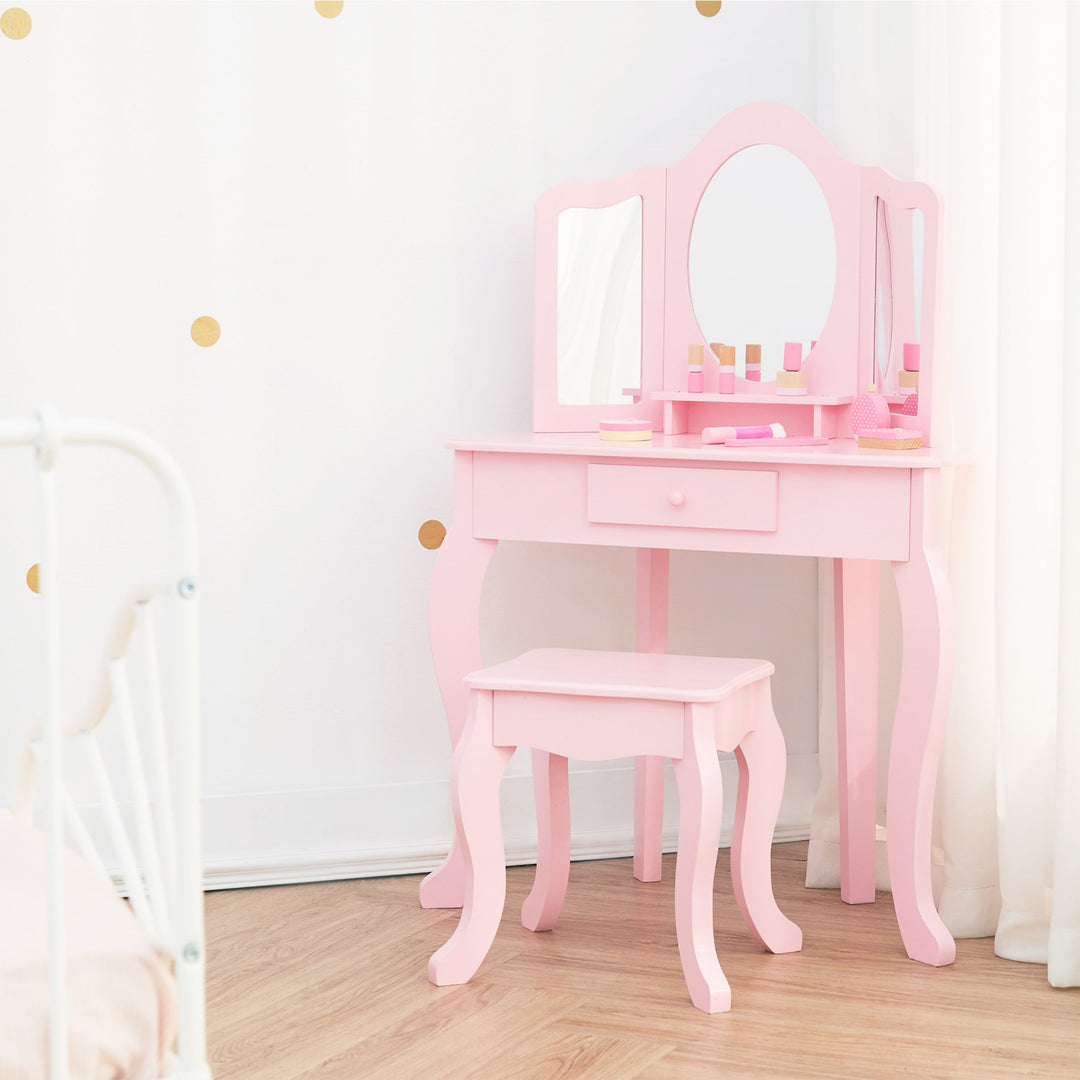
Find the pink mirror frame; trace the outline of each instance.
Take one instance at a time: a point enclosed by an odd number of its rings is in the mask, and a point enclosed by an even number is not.
[[[687,345],[706,342],[692,305],[689,281],[689,242],[699,202],[715,172],[734,154],[753,145],[775,145],[790,152],[809,169],[821,187],[832,218],[836,241],[836,277],[832,303],[819,338],[807,361],[808,395],[813,401],[838,398],[837,432],[846,429],[846,404],[873,381],[876,201],[879,196],[897,210],[921,209],[925,218],[920,392],[916,416],[893,415],[895,425],[921,429],[930,446],[935,303],[938,262],[939,199],[927,184],[899,181],[880,168],[859,166],[842,157],[812,122],[790,106],[769,102],[744,105],[727,114],[686,157],[670,168],[638,169],[608,182],[560,185],[542,194],[535,209],[534,431],[595,431],[601,419],[637,417],[650,420],[655,430],[662,427],[662,404],[653,394],[686,390]],[[635,405],[559,405],[557,394],[557,226],[559,212],[570,207],[602,208],[639,194],[642,198],[642,334],[641,401]],[[772,384],[749,383],[740,377],[730,404],[739,404],[741,395],[768,396]],[[717,393],[717,366],[705,363],[705,394]],[[798,398],[778,399],[786,407],[800,403]]]
[[[535,220],[534,409],[534,430],[540,432],[596,430],[600,419],[637,418],[652,420],[655,428],[660,426],[660,404],[649,400],[647,391],[663,385],[662,357],[665,169],[647,168],[632,171],[616,179],[600,183],[560,185],[545,192],[536,203]],[[563,210],[573,208],[597,209],[614,205],[637,195],[642,198],[641,402],[611,405],[559,405],[557,389],[557,317],[558,217]]]

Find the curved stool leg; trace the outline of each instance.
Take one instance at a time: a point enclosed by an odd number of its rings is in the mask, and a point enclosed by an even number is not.
[[[771,846],[783,791],[786,772],[786,747],[772,707],[769,683],[765,681],[743,693],[756,695],[746,703],[756,708],[756,728],[744,736],[735,749],[739,770],[739,783],[731,852],[733,888],[740,911],[753,933],[765,948],[774,953],[799,951],[802,946],[802,933],[799,927],[784,916],[776,904],[771,884]]]
[[[487,954],[499,925],[505,898],[506,875],[498,796],[501,777],[513,753],[513,748],[492,746],[492,692],[474,690],[470,695],[465,729],[454,753],[451,772],[451,794],[457,831],[460,838],[465,874],[465,891],[463,911],[457,928],[448,942],[431,956],[428,966],[428,980],[437,985],[460,984],[469,980]]]
[[[713,890],[722,813],[722,792],[720,768],[716,750],[712,707],[685,705],[684,757],[673,761],[680,802],[679,846],[676,867],[675,896],[677,936],[682,966],[693,1004],[707,1013],[728,1011],[731,1006],[731,992],[717,957],[713,929]]]
[[[547,931],[554,927],[561,911],[567,890],[570,860],[570,822],[567,757],[533,749],[532,754],[532,768],[538,832],[538,852],[534,886],[522,906],[521,920],[524,927],[533,931]]]

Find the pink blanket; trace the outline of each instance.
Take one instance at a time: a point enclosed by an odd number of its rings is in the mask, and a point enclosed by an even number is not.
[[[172,978],[125,902],[76,854],[67,851],[64,870],[69,958],[68,979],[71,1080],[148,1080],[162,1075],[164,1056],[174,1041],[176,1026],[175,988]],[[41,833],[0,810],[0,1080],[43,1080],[48,1074],[48,1003],[45,839]]]

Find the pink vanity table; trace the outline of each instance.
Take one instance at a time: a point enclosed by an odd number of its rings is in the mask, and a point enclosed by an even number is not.
[[[542,195],[536,210],[535,412],[533,433],[453,440],[456,518],[439,553],[430,590],[430,639],[453,742],[464,727],[466,700],[463,676],[480,667],[479,600],[486,569],[500,539],[637,548],[637,650],[666,651],[669,551],[675,549],[828,557],[834,559],[843,900],[859,904],[874,901],[878,597],[878,561],[892,563],[903,623],[903,665],[888,772],[887,837],[889,865],[898,923],[908,956],[936,966],[953,962],[956,947],[933,905],[930,876],[932,803],[954,660],[951,599],[937,537],[940,472],[959,458],[933,444],[932,401],[938,202],[931,188],[845,161],[807,119],[785,106],[761,102],[732,111],[677,166],[637,170],[609,183],[563,185]],[[702,292],[693,282],[695,217],[704,218],[704,198],[727,162],[762,148],[790,157],[813,178],[835,240],[835,282],[806,363],[807,393],[801,397],[778,396],[774,382],[737,379],[735,394],[718,394],[718,370],[706,343],[705,392],[687,392],[687,346],[705,341]],[[592,378],[585,392],[568,389],[575,333],[591,314],[573,293],[573,227],[610,224],[587,213],[621,207],[610,258],[583,260],[593,278],[602,264],[614,285],[581,293],[605,308],[598,330],[630,324],[638,366],[620,387],[617,367]],[[634,874],[641,880],[659,879],[663,759],[637,759]],[[881,385],[895,425],[923,431],[923,449],[898,452],[858,448],[847,419],[855,396],[874,381]],[[782,422],[789,435],[823,435],[825,446],[736,448],[701,443],[703,426]],[[457,840],[448,857],[420,886],[425,907],[459,907],[464,893],[463,867]],[[896,358],[921,323],[921,385],[916,407],[903,414]],[[622,417],[649,418],[655,428],[651,443],[602,442],[596,434],[599,420]],[[541,789],[547,783],[545,755],[535,755],[533,772]],[[742,342],[767,338],[727,336],[718,323],[715,339]]]

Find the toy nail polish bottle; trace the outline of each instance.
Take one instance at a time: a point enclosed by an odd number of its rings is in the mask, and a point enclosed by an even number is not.
[[[761,344],[747,344],[745,347],[745,376],[746,380],[760,383],[761,379]]]
[[[703,344],[690,344],[688,348],[688,381],[687,390],[691,393],[701,393],[704,389],[703,360]]]
[[[801,354],[801,343],[795,342],[786,342],[784,354],[784,370],[777,372],[776,385],[776,394],[783,396],[801,396],[807,394],[807,373],[802,369]]]
[[[903,347],[903,370],[899,371],[898,384],[899,394],[906,395],[917,393],[919,380],[920,358],[920,344],[905,343]]]
[[[735,347],[723,345],[719,343],[711,343],[710,347],[716,355],[719,363],[719,371],[718,392],[722,394],[733,394],[735,389],[735,366],[736,362]]]

